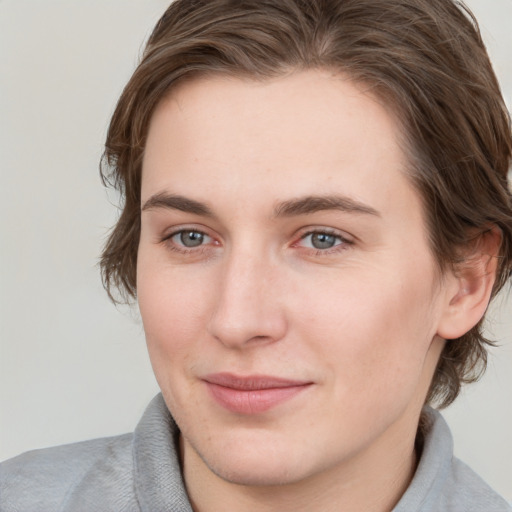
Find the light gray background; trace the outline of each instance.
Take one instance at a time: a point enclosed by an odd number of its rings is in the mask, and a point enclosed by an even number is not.
[[[136,313],[125,308],[118,311],[109,302],[100,284],[97,261],[107,229],[116,219],[115,194],[108,195],[100,184],[97,168],[108,120],[120,91],[133,70],[143,43],[169,0],[0,0],[0,239],[1,249],[0,272],[0,460],[30,449],[132,431],[146,404],[157,391],[146,353],[142,328]],[[445,414],[454,431],[457,453],[508,499],[512,502],[512,297],[493,310],[494,334],[502,345],[491,354],[488,372],[482,382],[472,387]],[[512,95],[512,0],[472,0],[467,2],[477,15],[510,106]]]

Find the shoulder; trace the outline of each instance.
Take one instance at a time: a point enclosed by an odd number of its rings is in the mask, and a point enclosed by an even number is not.
[[[429,408],[425,408],[422,417],[422,426],[420,430],[423,447],[415,474],[409,487],[395,508],[393,512],[435,512],[512,512],[512,507],[501,497],[471,469],[453,455],[453,442],[449,427],[439,412]]]
[[[457,458],[453,458],[449,474],[446,480],[441,499],[447,510],[464,510],[468,512],[479,512],[483,510],[495,512],[512,512],[512,507],[499,495],[478,475],[468,466]]]
[[[93,469],[107,472],[115,480],[116,472],[131,472],[131,449],[132,433],[119,436],[99,439],[28,452],[0,464],[0,511],[7,512],[18,510],[28,511],[45,510],[61,510],[67,499]]]

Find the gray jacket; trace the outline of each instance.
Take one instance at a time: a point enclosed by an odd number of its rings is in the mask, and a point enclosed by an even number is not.
[[[29,452],[0,464],[0,512],[7,512],[142,512],[192,512],[182,480],[177,452],[178,429],[168,411],[161,395],[157,395],[149,405],[133,434],[129,434]],[[512,508],[462,462],[454,458],[451,434],[447,425],[439,413],[431,409],[426,409],[431,425],[427,433],[420,462],[411,484],[393,512],[511,512]]]

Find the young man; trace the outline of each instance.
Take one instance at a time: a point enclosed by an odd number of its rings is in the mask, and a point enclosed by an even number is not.
[[[1,510],[190,510],[500,511],[511,508],[465,465],[453,458],[450,433],[440,414],[424,404],[446,406],[456,398],[462,383],[475,379],[486,358],[481,323],[490,299],[504,286],[512,271],[512,205],[507,180],[512,148],[509,118],[474,20],[450,0],[242,0],[176,0],[162,17],[149,41],[142,61],[124,91],[112,120],[106,144],[105,179],[113,181],[124,193],[124,210],[105,248],[101,266],[108,291],[113,287],[138,300],[152,364],[162,392],[150,405],[133,434],[26,454],[2,466]]]

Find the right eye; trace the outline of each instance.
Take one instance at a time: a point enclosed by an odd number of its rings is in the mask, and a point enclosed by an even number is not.
[[[183,247],[188,249],[192,249],[212,242],[212,238],[206,234],[200,231],[189,229],[185,229],[174,233],[169,237],[173,244],[179,247]]]

